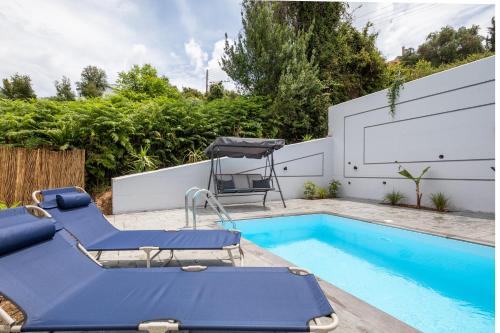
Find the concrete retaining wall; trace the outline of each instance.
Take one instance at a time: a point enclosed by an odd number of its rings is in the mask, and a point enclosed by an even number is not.
[[[343,196],[380,200],[388,192],[394,189],[403,192],[409,199],[409,203],[415,203],[415,184],[401,177],[397,172],[400,164],[415,175],[428,166],[432,167],[422,182],[423,204],[430,205],[429,194],[440,191],[450,197],[454,209],[488,212],[494,212],[494,183],[495,173],[492,168],[495,164],[494,140],[495,136],[495,57],[485,59],[407,83],[401,91],[394,118],[390,115],[386,90],[330,107],[329,112],[329,131],[333,137],[334,177],[342,181]]]
[[[113,214],[129,212],[167,209],[184,207],[184,195],[186,190],[194,186],[206,188],[208,184],[210,161],[202,162],[162,169],[154,171],[114,178],[112,182],[113,192]],[[332,156],[333,152],[328,148],[332,146],[332,138],[325,138],[286,146],[275,152],[275,168],[285,199],[302,197],[304,181],[311,180],[322,186],[326,186],[332,175]],[[265,160],[245,159],[232,159],[224,158],[221,160],[223,173],[264,173]],[[233,197],[220,198],[222,203],[259,202],[263,199],[261,194],[257,196]],[[271,192],[268,196],[268,200],[279,200],[279,193]]]

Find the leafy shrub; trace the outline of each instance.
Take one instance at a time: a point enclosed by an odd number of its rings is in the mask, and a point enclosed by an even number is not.
[[[386,194],[385,194],[384,198],[384,202],[389,203],[392,205],[396,205],[402,201],[406,199],[406,196],[402,193],[398,191],[393,190],[393,191]]]
[[[304,195],[305,199],[314,199],[315,196],[317,192],[317,186],[311,181],[306,181],[304,184]]]
[[[434,205],[436,209],[440,212],[444,212],[448,210],[449,203],[449,199],[444,193],[440,192],[436,193],[430,194],[430,198]]]
[[[316,198],[320,199],[324,199],[328,197],[328,190],[326,188],[318,187],[316,190],[316,195],[315,193]]]
[[[120,94],[113,97],[71,101],[55,101],[43,99],[26,101],[0,99],[0,144],[5,144],[33,148],[41,147],[57,150],[80,148],[86,150],[86,183],[90,190],[110,183],[110,178],[131,172],[131,164],[135,164],[134,171],[174,166],[183,163],[186,157],[193,151],[200,152],[218,136],[274,137],[276,132],[274,123],[269,112],[270,99],[266,97],[240,97],[216,99],[210,102],[196,99],[160,97],[141,101],[131,101]]]
[[[329,196],[332,198],[336,198],[337,196],[337,194],[341,186],[341,182],[337,180],[333,179],[332,180],[329,184],[328,191]]]

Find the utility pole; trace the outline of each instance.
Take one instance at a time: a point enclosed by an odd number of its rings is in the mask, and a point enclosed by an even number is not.
[[[209,82],[208,75],[208,69],[206,69],[206,92],[204,93],[208,94],[208,86]]]

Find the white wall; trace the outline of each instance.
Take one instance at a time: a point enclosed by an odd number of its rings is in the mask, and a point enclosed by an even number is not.
[[[380,200],[384,194],[394,189],[404,192],[411,202],[415,202],[415,185],[410,181],[402,178],[397,174],[399,163],[415,175],[427,166],[431,167],[422,182],[423,204],[431,205],[428,195],[439,190],[449,196],[455,209],[487,212],[494,212],[494,184],[495,172],[490,168],[495,165],[494,142],[495,92],[494,57],[485,59],[417,80],[405,84],[398,101],[394,119],[389,113],[387,90],[382,91],[330,107],[329,112],[329,131],[333,138],[333,176],[342,181],[342,196]]]
[[[415,201],[414,184],[397,173],[399,163],[416,175],[427,166],[432,166],[422,182],[423,205],[431,205],[428,197],[430,193],[441,191],[450,197],[453,209],[494,213],[494,172],[491,168],[494,164],[495,58],[491,57],[407,83],[401,92],[397,105],[395,118],[390,117],[386,90],[333,106],[329,108],[329,137],[298,144],[288,145],[275,153],[276,169],[285,198],[302,198],[303,184],[306,180],[312,180],[320,186],[326,186],[333,177],[342,182],[341,196],[381,200],[384,194],[394,189],[405,193],[411,202]],[[119,213],[184,207],[184,191],[193,186],[206,188],[209,175],[209,161],[121,177],[113,178],[113,212]],[[265,160],[237,159],[224,159],[223,171],[229,173],[250,173],[261,172]],[[220,199],[224,203],[260,201],[262,196]],[[275,200],[279,199],[278,193],[273,193],[268,199]]]
[[[113,194],[113,214],[138,211],[157,210],[184,207],[184,192],[191,187],[196,186],[203,188],[207,188],[210,166],[210,160],[196,163],[115,178],[112,180]],[[274,153],[275,168],[285,199],[302,197],[304,181],[310,180],[321,186],[326,186],[332,175],[332,163],[332,139],[330,137],[297,144],[288,145]],[[263,173],[265,160],[245,159],[230,159],[224,158],[221,163],[223,173]],[[222,203],[254,202],[261,202],[262,195],[255,196],[235,197],[220,198]],[[267,200],[279,200],[279,193],[270,192]]]

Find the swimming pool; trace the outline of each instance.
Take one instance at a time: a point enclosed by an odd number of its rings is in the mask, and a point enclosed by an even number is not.
[[[236,221],[236,225],[245,238],[297,265],[310,270],[316,275],[420,330],[426,332],[494,332],[494,248],[360,221],[327,214],[301,215]]]

